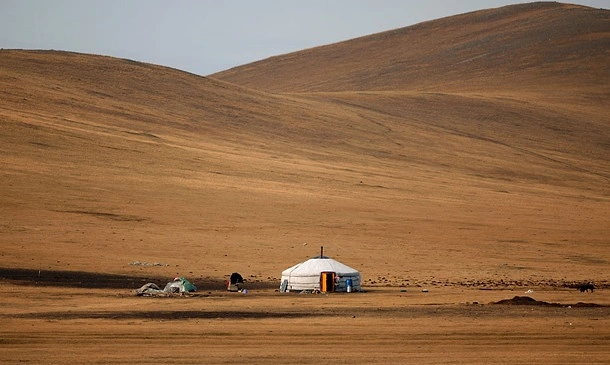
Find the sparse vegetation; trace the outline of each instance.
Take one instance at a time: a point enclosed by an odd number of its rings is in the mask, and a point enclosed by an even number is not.
[[[273,58],[206,77],[130,60],[55,51],[0,50],[0,279],[6,289],[1,301],[0,362],[65,363],[321,363],[420,363],[608,363],[610,321],[608,306],[610,139],[610,76],[609,72],[610,15],[609,11],[555,3],[531,3],[467,14]],[[361,272],[365,292],[351,295],[281,295],[277,291],[281,269],[315,255],[318,246]],[[135,298],[130,292],[148,279],[170,278],[184,275],[204,290],[197,295],[177,298]],[[225,276],[235,270],[246,276],[249,294],[223,292]],[[488,304],[522,296],[526,292],[537,303],[558,303],[552,306],[494,306]],[[595,281],[595,292],[579,293],[579,286]],[[305,346],[290,352],[285,344],[298,342]],[[135,351],[115,352],[118,343]],[[161,265],[137,265],[133,262],[168,263]]]

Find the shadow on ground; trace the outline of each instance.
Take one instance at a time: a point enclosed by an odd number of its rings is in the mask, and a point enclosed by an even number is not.
[[[164,285],[172,278],[155,276],[134,276],[78,271],[42,270],[15,268],[0,268],[0,280],[5,280],[17,282],[22,285],[72,287],[79,288],[116,289],[136,289],[147,283],[151,282],[160,285]],[[206,290],[224,290],[224,279],[209,278],[193,280],[189,279],[189,281],[196,285],[199,291]],[[250,289],[265,289],[276,288],[279,284],[272,282],[248,282],[246,286]]]

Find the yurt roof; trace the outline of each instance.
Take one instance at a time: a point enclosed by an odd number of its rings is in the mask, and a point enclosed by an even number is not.
[[[317,256],[305,261],[297,264],[283,271],[282,275],[298,276],[303,275],[318,275],[322,272],[335,272],[338,274],[358,274],[358,271],[344,264],[326,256]]]

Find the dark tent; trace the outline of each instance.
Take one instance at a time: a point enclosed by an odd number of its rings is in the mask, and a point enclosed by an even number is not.
[[[235,291],[240,291],[243,289],[244,279],[239,273],[235,272],[231,274],[230,279],[229,281],[225,283],[226,286],[228,291],[237,292]]]
[[[231,274],[230,279],[230,284],[239,284],[237,283],[243,284],[244,281],[242,276],[239,273],[235,272]]]

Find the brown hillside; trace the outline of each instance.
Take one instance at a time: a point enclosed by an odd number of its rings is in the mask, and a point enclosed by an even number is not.
[[[117,59],[60,52],[7,51],[0,52],[3,181],[2,208],[3,222],[2,249],[3,267],[155,275],[188,274],[220,280],[234,269],[275,286],[280,271],[294,262],[316,254],[320,245],[327,246],[328,254],[360,268],[369,282],[397,285],[406,282],[493,280],[606,279],[609,150],[606,86],[581,78],[577,88],[588,88],[588,95],[575,95],[569,87],[549,93],[516,92],[519,80],[494,81],[499,92],[420,92],[408,91],[317,93],[294,96],[265,93],[166,68]],[[460,22],[471,34],[489,22],[550,10],[569,19],[575,11],[589,13],[593,10],[566,6],[536,5],[493,10],[440,20],[440,24]],[[387,46],[394,34],[412,33],[412,29],[364,38]],[[598,66],[594,58],[582,57],[572,65],[588,70]],[[161,262],[170,266],[150,268],[128,265],[132,261]],[[302,65],[320,69],[303,55]],[[340,46],[356,49],[361,39]],[[466,91],[473,87],[469,79],[462,83]],[[435,21],[414,28],[435,26]],[[372,69],[379,58],[370,59]]]
[[[0,50],[0,282],[4,287],[0,303],[0,363],[178,364],[235,363],[280,364],[391,364],[488,363],[608,364],[610,340],[610,225],[610,152],[608,11],[556,4],[537,3],[471,13],[262,61],[207,78],[172,69],[115,58],[51,51]],[[362,272],[364,293],[278,294],[280,271],[319,253],[320,245],[332,257]],[[149,281],[162,285],[176,275],[185,276],[200,288],[192,295],[156,298],[136,297],[132,290]],[[244,276],[249,293],[227,293],[222,283],[235,270]],[[574,288],[591,280],[596,291],[582,293]]]
[[[544,91],[568,87],[573,90],[588,91],[590,87],[603,89],[603,95],[608,95],[610,35],[610,11],[550,2],[539,2],[479,11],[436,20],[343,42],[278,56],[218,73],[212,77],[252,88],[275,92],[384,91],[409,90],[443,92],[479,92],[493,90],[529,90]]]

